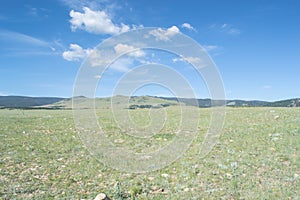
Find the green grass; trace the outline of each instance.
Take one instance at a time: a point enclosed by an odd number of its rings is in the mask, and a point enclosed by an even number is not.
[[[71,110],[0,110],[0,199],[94,199],[98,193],[103,192],[113,199],[299,199],[300,191],[300,108],[228,108],[226,120],[220,141],[209,155],[203,159],[199,159],[199,145],[209,124],[210,109],[200,109],[201,121],[198,128],[199,134],[188,151],[175,162],[163,169],[142,174],[133,174],[120,172],[112,169],[93,158],[83,146],[75,129]],[[166,109],[169,117],[162,132],[149,140],[145,140],[138,145],[134,145],[129,136],[123,134],[115,123],[108,109],[102,108],[97,110],[99,121],[111,141],[122,138],[125,142],[117,145],[124,145],[138,151],[142,151],[147,147],[153,149],[166,143],[174,137],[173,131],[175,130],[178,119],[177,106],[171,106]],[[142,115],[146,118],[136,117],[141,110],[132,110],[133,119],[142,125],[148,124],[142,120],[147,120],[148,115]]]

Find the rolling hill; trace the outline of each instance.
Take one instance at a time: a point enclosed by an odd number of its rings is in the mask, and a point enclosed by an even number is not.
[[[72,109],[72,98],[46,97],[38,97],[16,96],[0,96],[0,108],[38,109],[38,108],[45,109]],[[139,108],[145,108],[153,106],[160,106],[164,107],[169,105],[173,105],[184,104],[190,106],[196,106],[204,108],[214,105],[220,105],[223,101],[214,101],[213,105],[211,100],[212,99],[194,99],[184,98],[164,97],[140,96],[130,97],[129,105],[135,105],[132,107]],[[292,98],[294,99],[289,99],[271,102],[267,101],[249,100],[251,101],[241,100],[226,100],[226,105],[232,107],[300,107],[300,98]],[[95,101],[92,99],[81,96],[82,97],[74,97],[76,100],[80,108],[85,108],[89,105],[88,101]],[[96,107],[109,107],[111,98],[96,98],[95,103]],[[128,100],[128,97],[122,96],[113,97],[115,102],[124,102],[124,100]]]

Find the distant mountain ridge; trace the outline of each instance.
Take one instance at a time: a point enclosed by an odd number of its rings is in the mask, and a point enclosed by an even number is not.
[[[57,109],[62,108],[62,109],[67,107],[66,104],[70,108],[72,98],[48,97],[39,97],[17,96],[0,96],[0,108],[46,108]],[[251,107],[300,107],[300,98],[292,98],[294,99],[289,99],[271,102],[269,101],[247,100],[238,100],[240,99],[232,100],[226,100],[226,105],[232,107],[246,107],[244,106]],[[186,98],[164,97],[158,97],[156,96],[152,97],[148,96],[149,102],[153,102],[153,99],[164,101],[173,101],[182,103],[186,105],[193,106],[203,107],[204,108],[213,106],[211,99],[192,99]],[[214,101],[214,106],[225,102],[219,101]],[[109,98],[96,98],[99,99],[109,101]],[[82,96],[80,97],[76,97],[74,98],[89,99]]]
[[[0,96],[0,109],[1,107],[8,108],[26,108],[40,106],[51,104],[64,100],[66,98],[52,97],[37,97],[19,96]]]
[[[271,101],[250,100],[238,100],[240,99],[232,100],[226,100],[226,106],[235,107],[247,107],[245,106],[252,107],[300,107],[300,98],[292,98],[294,99],[289,99],[271,102]],[[195,100],[195,99],[184,98],[164,97],[158,97],[168,100],[173,100],[179,102],[185,103],[186,105],[204,107],[211,107],[212,103],[211,99],[199,99]],[[224,104],[223,100],[218,103],[218,100],[216,100],[214,105],[224,105]]]

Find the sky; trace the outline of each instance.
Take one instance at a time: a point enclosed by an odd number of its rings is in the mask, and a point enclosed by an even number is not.
[[[95,47],[113,37],[141,29],[150,27],[155,28],[150,36],[165,42],[175,35],[183,34],[200,45],[218,70],[223,83],[226,99],[265,100],[273,101],[284,99],[300,97],[300,93],[298,85],[300,73],[300,2],[296,0],[279,1],[275,0],[162,0],[101,0],[96,1],[73,0],[2,0],[0,10],[0,95],[52,96],[59,97],[73,97],[74,86],[80,74],[80,70],[95,53]],[[120,41],[112,47],[115,53],[126,53],[111,65],[101,74],[95,74],[92,78],[97,79],[98,84],[94,94],[98,96],[110,96],[114,88],[121,88],[129,81],[135,78],[131,75],[125,76],[128,71],[142,73],[142,69],[133,68],[142,64],[148,64],[148,72],[161,77],[169,77],[169,68],[177,70],[191,86],[199,99],[210,97],[210,92],[204,78],[193,69],[189,70],[191,65],[203,57],[185,57],[156,49],[137,49],[140,47]],[[131,95],[170,95],[175,93],[167,85],[157,84],[152,87],[148,85],[138,88],[132,88]],[[152,68],[153,62],[162,65],[156,65]],[[189,62],[180,62],[184,59]]]

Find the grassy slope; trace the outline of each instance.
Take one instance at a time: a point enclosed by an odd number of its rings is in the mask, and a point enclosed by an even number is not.
[[[113,97],[114,103],[116,104],[121,101],[125,108],[128,108],[131,104],[143,105],[147,104],[151,105],[162,104],[166,103],[173,104],[178,104],[177,102],[170,100],[165,100],[160,98],[156,98],[147,96],[137,97],[131,97],[131,98],[128,105],[124,105],[124,102],[128,103],[128,97],[122,96],[117,96]],[[83,98],[76,98],[75,101],[77,103],[77,107],[84,108],[91,108],[91,104],[93,106],[95,102],[96,109],[97,108],[110,108],[111,106],[111,99],[109,98],[98,98],[94,100],[95,99]],[[60,101],[53,104],[43,106],[46,107],[55,107],[68,108],[68,109],[72,108],[72,99],[67,99]]]
[[[123,195],[131,199],[209,199],[229,198],[262,199],[297,199],[300,195],[300,154],[300,108],[228,108],[223,134],[220,142],[210,154],[204,159],[198,159],[199,144],[208,125],[210,109],[201,109],[202,120],[199,126],[199,136],[185,155],[169,166],[161,170],[144,174],[129,174],[116,171],[98,162],[83,148],[74,128],[71,110],[0,110],[0,199],[47,199],[51,198],[64,199],[92,199],[100,192],[104,192],[114,199]],[[103,108],[97,111],[100,120],[105,130],[114,133],[117,128],[111,121],[110,112]],[[177,107],[168,107],[170,113]],[[170,122],[169,126],[171,129],[174,123]],[[164,178],[162,174],[169,174]],[[162,190],[167,191],[165,195]]]

